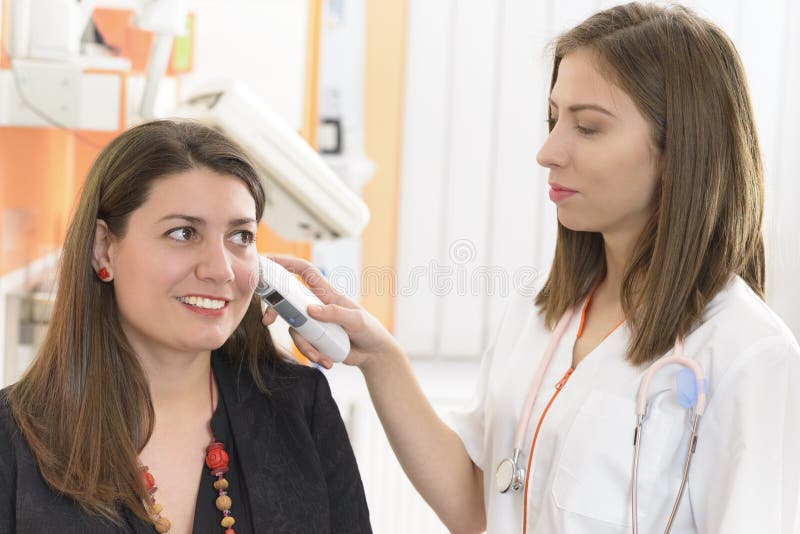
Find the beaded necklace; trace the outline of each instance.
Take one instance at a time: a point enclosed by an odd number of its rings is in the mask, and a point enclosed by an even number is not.
[[[224,534],[236,534],[232,527],[236,523],[230,512],[232,502],[227,493],[229,483],[223,476],[228,470],[229,457],[224,448],[224,444],[215,440],[212,429],[211,443],[207,446],[205,462],[210,474],[218,478],[213,484],[218,493],[215,503],[217,508],[223,515],[220,525],[225,529]],[[152,519],[156,531],[161,534],[169,534],[171,527],[171,522],[161,514],[163,507],[155,501],[154,494],[157,490],[153,476],[149,471],[147,466],[140,466],[145,487],[149,495],[149,502],[146,507]],[[211,402],[211,414],[213,418],[214,407],[213,386],[213,374],[210,368],[209,377],[209,387]]]

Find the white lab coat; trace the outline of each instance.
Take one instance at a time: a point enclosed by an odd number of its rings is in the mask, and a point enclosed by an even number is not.
[[[699,426],[697,449],[672,533],[791,534],[799,532],[800,478],[800,346],[784,324],[738,276],[708,304],[703,323],[685,339],[685,355],[700,362],[708,378],[709,403]],[[614,534],[630,532],[630,488],[636,391],[646,366],[633,367],[624,360],[629,331],[623,323],[578,365],[545,417],[536,446],[528,492],[528,533]],[[494,483],[497,464],[511,454],[516,426],[534,373],[549,338],[529,292],[512,298],[494,341],[484,355],[474,405],[463,411],[450,414],[445,419],[461,438],[471,459],[483,470],[488,534],[522,533],[522,493],[498,494]],[[689,412],[678,404],[673,385],[677,365],[661,369],[651,385],[651,401],[640,450],[638,507],[640,533],[663,532],[679,486],[688,439]],[[571,365],[572,350],[580,318],[576,312],[556,352],[539,393],[523,446],[525,464],[538,419],[553,393],[555,385]]]

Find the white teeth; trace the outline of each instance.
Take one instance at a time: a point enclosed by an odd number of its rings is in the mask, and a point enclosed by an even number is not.
[[[188,297],[180,297],[176,300],[197,307],[208,309],[220,309],[225,306],[225,301],[221,300],[216,300],[193,296]]]

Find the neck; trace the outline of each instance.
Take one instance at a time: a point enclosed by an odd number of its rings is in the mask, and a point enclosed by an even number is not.
[[[151,400],[155,411],[164,415],[172,413],[210,413],[211,403],[209,390],[210,352],[188,353],[180,353],[164,351],[158,352],[142,350],[134,348],[150,385]]]
[[[630,232],[621,232],[614,234],[603,234],[605,259],[606,263],[606,273],[605,277],[597,288],[597,292],[601,293],[612,301],[619,302],[620,298],[623,275],[631,257],[637,238],[637,234]]]

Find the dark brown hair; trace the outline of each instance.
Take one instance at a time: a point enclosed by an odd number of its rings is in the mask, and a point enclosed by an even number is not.
[[[677,336],[685,336],[700,319],[708,302],[737,274],[760,296],[764,296],[765,259],[761,229],[764,199],[763,172],[756,130],[743,67],[734,45],[721,29],[680,5],[668,8],[632,3],[597,13],[556,39],[551,87],[555,85],[561,60],[572,51],[584,48],[596,53],[604,75],[628,94],[651,126],[652,144],[661,151],[660,178],[654,194],[652,218],[645,225],[624,272],[620,296],[623,309],[633,333],[628,348],[628,359],[633,365],[651,361],[671,348]],[[573,231],[559,224],[555,256],[547,282],[535,299],[550,329],[566,310],[581,301],[606,272],[603,238],[599,233]]]
[[[50,326],[39,352],[21,380],[9,389],[8,398],[14,419],[28,443],[44,479],[56,491],[72,498],[87,511],[120,523],[119,505],[128,507],[144,520],[149,520],[142,502],[146,497],[138,465],[138,454],[151,437],[155,415],[145,374],[123,332],[118,317],[113,285],[99,281],[91,265],[97,218],[105,221],[115,238],[125,237],[129,216],[145,202],[156,179],[202,167],[223,175],[239,177],[248,188],[256,204],[256,219],[260,221],[265,205],[265,192],[254,165],[240,147],[215,130],[194,122],[157,121],[140,125],[121,134],[102,150],[89,172],[67,233],[59,266],[57,290]],[[276,363],[279,357],[268,332],[261,324],[261,307],[257,296],[253,298],[240,324],[220,350],[229,361],[247,366],[260,389],[267,391],[260,371],[261,363]]]

